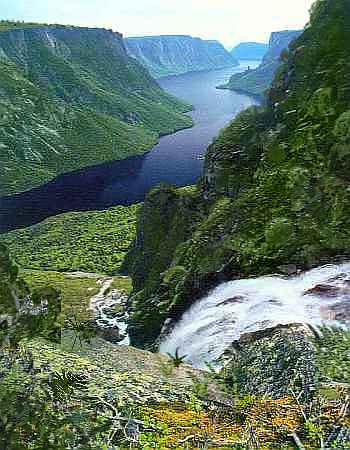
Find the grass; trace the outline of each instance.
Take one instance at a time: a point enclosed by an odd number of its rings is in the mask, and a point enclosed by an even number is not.
[[[67,274],[50,271],[46,272],[42,271],[37,271],[23,270],[20,274],[32,290],[49,286],[53,287],[61,292],[61,299],[63,312],[67,312],[73,310],[77,316],[82,319],[88,318],[88,308],[91,297],[98,293],[99,289],[97,282],[97,278],[79,277],[72,277]]]
[[[129,207],[118,206],[104,211],[77,213],[68,213],[53,217],[31,227],[1,235],[0,240],[8,247],[13,258],[19,266],[26,269],[64,272],[73,271],[95,272],[112,275],[118,272],[126,254],[135,238],[137,214],[140,205],[133,205]]]
[[[88,310],[91,298],[99,292],[100,286],[97,282],[103,277],[101,275],[91,276],[73,276],[68,273],[63,273],[51,271],[42,271],[21,269],[20,276],[28,285],[31,291],[49,286],[53,287],[61,292],[61,299],[63,312],[66,313],[73,311],[79,319],[83,320],[89,318]],[[131,281],[129,277],[114,277],[112,284],[110,289],[120,290],[126,292],[127,294],[131,292]]]
[[[118,277],[114,277],[112,283],[110,287],[111,290],[120,290],[125,292],[128,294],[130,294],[132,290],[132,281],[130,277],[124,276],[120,276]]]

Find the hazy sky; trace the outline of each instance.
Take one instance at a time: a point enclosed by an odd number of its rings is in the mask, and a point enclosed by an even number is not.
[[[111,28],[122,33],[126,36],[136,36],[162,34],[189,34],[207,39],[217,39],[226,45],[230,45],[243,41],[267,41],[271,31],[302,28],[308,21],[308,11],[314,0],[0,0],[0,14],[3,19],[16,19],[68,24]]]

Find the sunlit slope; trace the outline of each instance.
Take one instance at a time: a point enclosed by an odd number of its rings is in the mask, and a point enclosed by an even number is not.
[[[191,125],[191,119],[183,114],[189,106],[165,93],[142,66],[127,56],[121,35],[107,30],[56,26],[42,26],[22,28],[17,27],[0,33],[0,84],[1,88],[0,107],[0,159],[3,170],[0,176],[0,195],[27,189],[50,179],[60,173],[105,161],[124,158],[144,151],[156,143],[159,136]]]

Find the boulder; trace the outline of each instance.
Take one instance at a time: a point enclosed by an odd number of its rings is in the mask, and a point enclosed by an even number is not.
[[[250,394],[266,396],[274,398],[293,395],[300,395],[300,401],[307,402],[311,400],[314,394],[317,383],[316,379],[317,371],[315,359],[315,347],[310,338],[315,335],[308,326],[301,324],[290,324],[288,325],[281,325],[263,330],[242,335],[238,341],[233,342],[231,347],[225,354],[222,361],[224,365],[223,373],[229,383],[235,386],[239,394],[243,395]]]
[[[114,344],[116,344],[125,338],[121,335],[118,327],[107,327],[105,328],[99,328],[97,331],[97,335],[103,339]]]
[[[350,321],[350,302],[348,301],[343,301],[345,302],[340,302],[327,308],[327,310],[329,313],[330,317],[332,320],[343,321]]]
[[[317,296],[330,298],[331,297],[337,297],[341,292],[341,288],[338,286],[336,286],[328,284],[318,284],[304,292],[304,295],[315,295]]]
[[[237,296],[230,298],[218,303],[216,306],[216,307],[220,307],[225,306],[232,303],[242,303],[247,300],[245,297],[241,296]]]
[[[298,270],[297,266],[294,264],[289,264],[285,265],[282,265],[278,267],[278,270],[284,275],[289,275],[287,276],[296,275],[298,271]]]

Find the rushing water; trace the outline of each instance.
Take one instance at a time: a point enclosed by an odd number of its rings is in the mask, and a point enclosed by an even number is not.
[[[317,326],[323,324],[333,324],[349,326],[350,322],[350,263],[338,265],[329,265],[318,268],[294,277],[286,278],[275,276],[267,276],[254,279],[244,279],[223,283],[204,298],[200,300],[187,312],[160,346],[160,351],[174,354],[177,348],[180,355],[188,355],[188,360],[198,367],[204,367],[206,362],[215,363],[233,341],[238,340],[242,334],[268,328],[279,324],[300,323],[307,323]]]
[[[164,78],[159,82],[165,90],[193,104],[195,110],[189,114],[194,118],[195,127],[161,138],[159,143],[147,154],[88,168],[60,176],[51,182],[30,191],[16,195],[0,198],[0,232],[31,225],[40,221],[47,217],[70,211],[100,210],[115,205],[128,205],[142,200],[150,189],[161,182],[166,182],[181,186],[193,184],[201,174],[203,165],[203,156],[208,145],[223,127],[227,124],[242,110],[256,103],[255,99],[230,91],[216,89],[216,86],[225,83],[232,73],[243,71],[249,66],[256,67],[260,62],[245,61],[240,67],[206,72],[196,72],[178,76]]]
[[[128,296],[121,291],[114,289],[110,290],[114,278],[106,278],[108,279],[98,281],[101,287],[100,291],[90,299],[90,309],[93,313],[95,317],[95,322],[97,326],[111,342],[118,342],[119,345],[129,345],[130,343],[129,337],[127,331],[127,322],[128,316],[126,304],[127,305]]]

